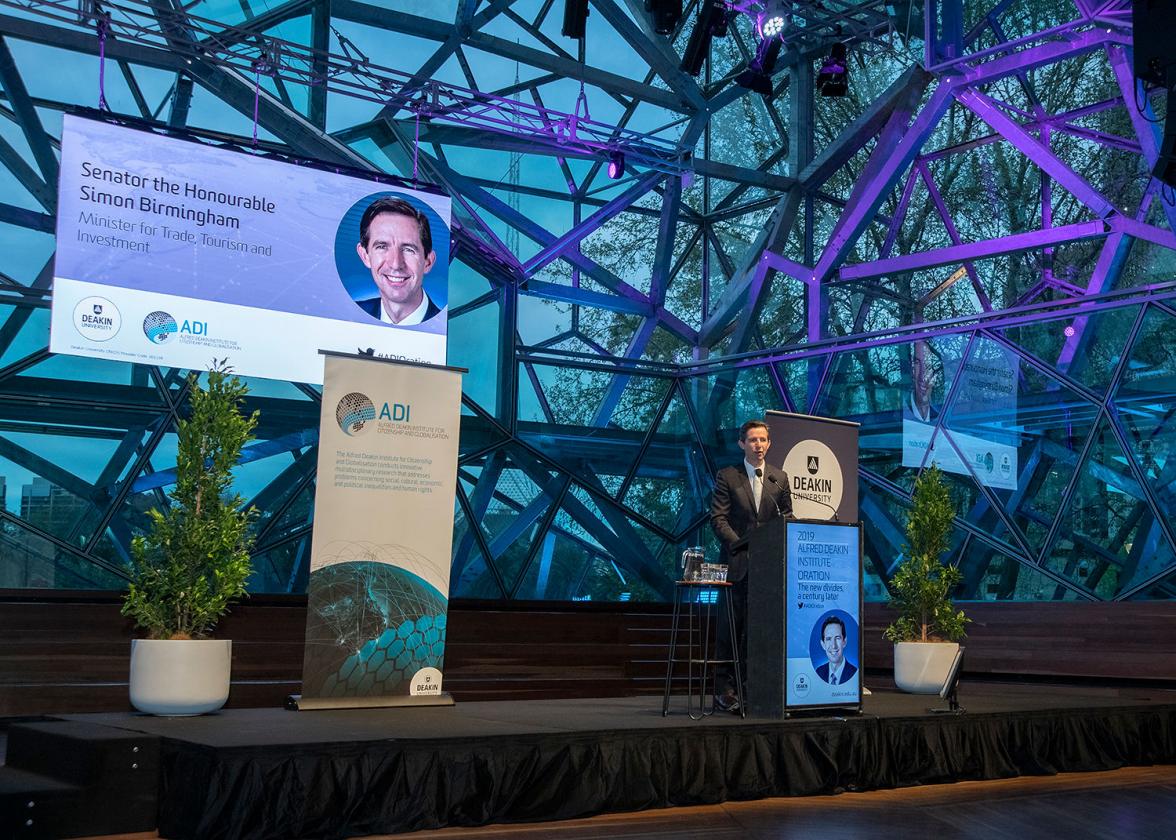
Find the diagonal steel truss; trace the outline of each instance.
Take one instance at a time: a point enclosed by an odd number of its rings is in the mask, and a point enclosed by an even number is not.
[[[867,441],[861,474],[873,580],[882,588],[902,548],[900,520],[914,470],[896,463],[897,390],[910,387],[913,358],[954,342],[934,438],[966,461],[951,404],[971,359],[995,346],[1020,361],[1022,404],[1002,428],[1021,431],[1021,472],[1015,493],[988,487],[973,464],[959,482],[958,551],[971,597],[1126,598],[1176,595],[1173,355],[1154,361],[1176,297],[1174,192],[1147,177],[1159,154],[1158,94],[1132,79],[1129,2],[1058,1],[1039,14],[1011,2],[902,4],[904,28],[878,3],[799,4],[774,77],[777,98],[762,100],[733,81],[758,51],[750,17],[738,14],[698,80],[678,69],[695,2],[672,37],[654,35],[640,2],[592,0],[593,26],[582,44],[558,36],[558,3],[457,0],[442,21],[412,2],[394,11],[355,0],[293,0],[267,8],[169,0],[0,0],[1,165],[21,197],[0,200],[0,223],[32,241],[53,229],[57,154],[53,114],[96,97],[95,57],[101,54],[112,107],[176,128],[199,127],[244,146],[256,106],[261,149],[409,175],[446,186],[456,198],[455,260],[473,281],[451,307],[455,324],[482,324],[465,353],[478,380],[466,390],[455,566],[456,593],[500,597],[664,597],[679,547],[706,539],[704,502],[715,466],[732,454],[732,430],[745,415],[778,406],[861,419]],[[4,397],[0,455],[15,474],[41,477],[61,498],[57,519],[32,507],[4,510],[5,553],[60,587],[117,586],[124,552],[146,505],[166,503],[167,443],[182,397],[180,372],[136,367],[114,376],[56,374],[38,332],[50,299],[51,257],[0,264],[0,390]],[[266,424],[251,461],[271,468],[254,501],[262,508],[259,587],[296,590],[303,580],[313,494],[315,389],[295,385],[255,399]],[[878,94],[843,106],[814,98],[814,63],[839,39],[855,49],[854,84],[876,84]],[[50,89],[37,74],[53,56],[66,57],[79,83],[67,96]],[[101,465],[84,475],[71,467],[71,449],[85,436],[106,443]],[[376,50],[399,38],[416,64],[395,67]],[[1083,507],[1095,482],[1110,514],[1094,525]],[[626,154],[627,177],[609,182],[602,161],[609,151]],[[209,123],[200,106],[211,97],[241,116]],[[1094,388],[1090,356],[1112,354]],[[483,161],[516,158],[500,178]],[[1067,326],[1060,343],[1040,338],[1050,325]],[[1050,413],[1079,429],[1061,436]],[[1159,384],[1140,394],[1139,369]]]

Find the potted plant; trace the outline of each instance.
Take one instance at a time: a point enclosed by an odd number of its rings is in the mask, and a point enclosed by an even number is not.
[[[239,408],[248,389],[224,362],[214,361],[203,387],[194,372],[188,378],[190,417],[179,421],[176,478],[167,510],[151,509],[148,533],[133,539],[129,586],[122,609],[149,637],[132,641],[130,677],[131,703],[141,711],[164,715],[191,715],[215,711],[227,701],[230,679],[231,641],[207,639],[233,599],[242,596],[252,569],[249,551],[252,541],[249,529],[256,510],[242,510],[243,498],[231,492],[232,472],[244,446],[252,439],[259,415],[243,416]]]
[[[884,637],[894,643],[895,683],[902,691],[931,694],[940,692],[955,658],[969,618],[952,603],[950,596],[963,577],[957,566],[943,564],[942,559],[948,548],[954,509],[940,469],[934,464],[915,481],[912,506],[907,523],[907,556],[891,580],[890,605],[898,611],[898,616],[885,630]]]

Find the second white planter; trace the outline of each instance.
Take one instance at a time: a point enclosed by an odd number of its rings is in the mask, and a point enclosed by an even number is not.
[[[131,704],[139,711],[162,716],[188,716],[204,714],[221,708],[228,699],[231,670],[231,640],[132,640],[129,686]]]
[[[943,687],[960,646],[953,642],[901,642],[894,645],[894,675],[896,686],[902,691],[918,694],[938,694]]]

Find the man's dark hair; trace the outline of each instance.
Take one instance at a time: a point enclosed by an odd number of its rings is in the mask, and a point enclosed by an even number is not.
[[[402,198],[381,197],[368,206],[361,217],[360,226],[360,242],[366,251],[368,246],[370,225],[377,216],[383,213],[387,213],[405,216],[416,220],[419,230],[421,243],[426,255],[433,251],[431,230],[427,215]]]
[[[754,419],[756,420],[749,420],[743,423],[740,428],[740,432],[739,441],[745,441],[748,432],[754,428],[764,428],[770,440],[770,430],[767,424],[762,420]]]
[[[823,623],[821,629],[821,638],[823,641],[827,627],[833,624],[839,625],[843,638],[846,638],[846,629],[844,621],[839,617],[835,615],[830,615]]]

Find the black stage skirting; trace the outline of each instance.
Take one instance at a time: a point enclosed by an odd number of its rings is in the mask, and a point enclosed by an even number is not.
[[[668,718],[662,718],[659,698],[458,703],[453,707],[342,711],[234,710],[197,718],[167,719],[123,714],[79,715],[70,718],[162,737],[158,831],[167,838],[339,837],[461,825],[569,819],[591,814],[779,796],[794,796],[1141,765],[1176,763],[1176,691],[966,683],[961,692],[965,715],[930,715],[926,708],[939,700],[880,690],[866,700],[863,715],[766,721],[720,714],[697,723],[689,720],[678,697]]]

